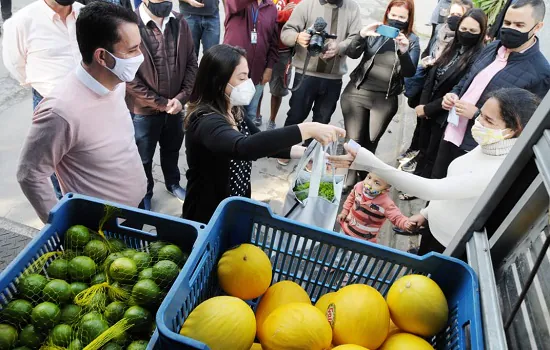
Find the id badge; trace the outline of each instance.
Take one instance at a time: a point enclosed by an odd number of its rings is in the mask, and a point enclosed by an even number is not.
[[[251,43],[253,44],[257,44],[257,33],[256,31],[252,31],[251,34]]]

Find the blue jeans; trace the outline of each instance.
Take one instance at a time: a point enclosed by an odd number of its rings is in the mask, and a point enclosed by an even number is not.
[[[61,199],[63,195],[57,178],[55,174],[55,172],[50,178],[52,183],[55,194],[58,199]],[[34,89],[32,89],[33,101],[33,110],[35,110],[39,103],[42,101],[43,97]]]
[[[179,185],[180,181],[180,173],[178,165],[179,153],[184,138],[183,123],[183,119],[181,114],[172,115],[165,113],[160,113],[153,115],[134,115],[132,118],[135,130],[135,138],[138,149],[144,168],[148,182],[146,196],[152,197],[153,193],[154,183],[152,172],[153,157],[158,143],[160,147],[160,158],[161,166],[164,177],[166,187],[169,191],[173,185]]]
[[[193,38],[196,56],[199,57],[200,44],[202,40],[203,52],[220,43],[220,23],[219,12],[217,12],[211,16],[189,15],[185,15],[184,17],[190,28]],[[182,8],[182,13],[184,13]]]
[[[254,121],[256,118],[258,106],[263,94],[264,86],[259,84],[255,86],[256,91],[253,98],[248,106],[245,106],[245,111],[248,119],[252,121]]]

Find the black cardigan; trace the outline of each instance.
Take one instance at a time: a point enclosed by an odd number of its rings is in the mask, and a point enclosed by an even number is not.
[[[193,116],[186,131],[185,143],[188,168],[186,175],[187,179],[187,194],[182,210],[182,218],[204,223],[208,222],[220,202],[229,196],[229,171],[231,159],[247,160],[251,161],[266,157],[290,158],[290,148],[302,141],[302,136],[298,126],[294,125],[274,130],[261,132],[252,122],[245,118],[246,122],[251,134],[247,137],[232,127],[224,116],[214,113]],[[249,186],[247,194],[250,198],[251,191]]]

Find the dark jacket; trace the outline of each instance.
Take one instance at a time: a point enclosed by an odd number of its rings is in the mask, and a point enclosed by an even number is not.
[[[186,175],[187,179],[187,194],[182,210],[182,218],[207,223],[221,201],[230,196],[229,177],[231,159],[252,161],[260,158],[267,157],[289,158],[291,147],[301,142],[302,138],[299,127],[295,125],[274,130],[261,132],[251,121],[245,118],[250,134],[246,136],[232,127],[224,116],[214,113],[192,115],[186,130],[185,144],[188,168]],[[249,185],[247,196],[251,196],[251,190]]]
[[[198,66],[191,32],[187,23],[182,15],[174,12],[175,18],[171,18],[167,26],[165,34],[159,37],[173,38],[174,42],[170,43],[165,43],[165,47],[175,49],[175,58],[169,59],[171,55],[166,49],[163,53],[153,51],[159,48],[159,44],[154,42],[151,31],[160,31],[152,21],[146,25],[141,19],[138,8],[136,12],[139,19],[139,27],[142,39],[140,47],[145,59],[132,82],[127,83],[127,103],[131,112],[141,115],[151,115],[165,111],[169,99],[176,98],[184,105],[188,102],[192,91]],[[160,67],[156,65],[162,56],[166,64]],[[172,33],[176,33],[175,38]]]
[[[550,88],[550,65],[545,57],[540,51],[540,39],[529,49],[523,53],[512,52],[509,57],[505,68],[496,74],[485,89],[476,105],[480,109],[487,99],[490,93],[499,89],[513,87],[525,89],[537,95],[541,98],[544,98]],[[451,92],[457,94],[460,98],[465,94],[474,79],[479,73],[493,62],[501,45],[500,41],[497,40],[487,46],[479,55],[476,61],[463,79],[455,87]],[[470,151],[478,146],[471,134],[471,128],[475,121],[470,119],[465,135],[464,139],[460,148],[465,151]]]
[[[424,105],[424,111],[426,116],[430,119],[436,122],[441,126],[446,125],[446,121],[448,116],[448,111],[443,109],[442,106],[443,97],[453,89],[461,80],[466,74],[473,63],[477,59],[475,54],[470,60],[470,64],[464,69],[459,69],[459,61],[449,67],[445,73],[436,84],[436,77],[437,67],[430,67],[427,71],[426,80],[420,98],[419,105]]]
[[[351,82],[357,89],[364,82],[373,66],[374,58],[380,49],[388,40],[393,40],[382,36],[362,38],[360,35],[356,35],[353,39],[346,51],[346,55],[354,59],[358,58],[363,55],[360,63],[350,76]],[[396,63],[392,76],[388,85],[387,96],[393,96],[401,94],[404,89],[404,77],[414,77],[420,53],[419,38],[412,32],[408,38],[410,43],[408,52],[403,54],[396,48],[399,59]]]
[[[121,5],[122,6],[130,10],[133,10],[131,0],[119,0]],[[103,1],[101,0],[77,0],[77,2],[79,2],[84,5],[90,4],[91,3],[95,1]]]

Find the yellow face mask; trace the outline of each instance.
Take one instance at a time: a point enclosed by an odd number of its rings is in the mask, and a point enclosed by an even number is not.
[[[480,145],[488,145],[496,143],[504,140],[509,138],[509,129],[494,129],[488,128],[482,125],[479,121],[479,119],[476,119],[474,124],[471,129],[472,135],[475,141]]]

